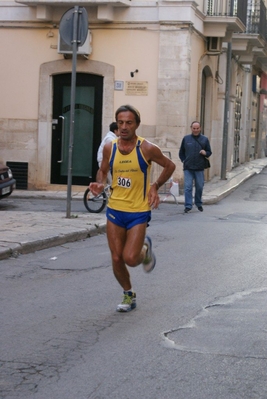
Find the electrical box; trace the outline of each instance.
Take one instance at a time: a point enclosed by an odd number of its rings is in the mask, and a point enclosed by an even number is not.
[[[92,50],[91,43],[91,33],[89,30],[88,33],[85,43],[81,46],[78,45],[77,50],[77,55],[87,55],[91,54]],[[72,54],[72,45],[69,45],[65,43],[65,42],[61,37],[60,33],[59,32],[58,41],[58,53],[61,54]]]

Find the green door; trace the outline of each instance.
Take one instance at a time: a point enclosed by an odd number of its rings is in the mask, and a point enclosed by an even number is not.
[[[99,76],[81,73],[76,74],[76,88],[75,111],[72,158],[72,185],[87,185],[90,181],[94,180],[98,167],[96,157],[98,147],[101,141],[102,109],[103,78]],[[53,76],[53,110],[52,133],[51,177],[51,184],[67,184],[68,168],[70,120],[71,80],[71,74],[63,74]]]

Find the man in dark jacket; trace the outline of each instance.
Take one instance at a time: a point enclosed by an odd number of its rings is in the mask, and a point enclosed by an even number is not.
[[[179,152],[179,159],[183,162],[184,178],[185,209],[184,212],[187,213],[192,209],[193,203],[193,181],[195,181],[195,192],[194,201],[199,211],[203,212],[202,201],[202,195],[204,184],[204,176],[205,158],[209,158],[212,153],[209,141],[207,137],[201,134],[201,124],[195,120],[191,125],[192,134],[187,135],[183,138]]]

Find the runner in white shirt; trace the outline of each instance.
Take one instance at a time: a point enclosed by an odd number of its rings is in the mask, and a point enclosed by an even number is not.
[[[119,134],[118,127],[116,122],[112,122],[109,127],[110,130],[106,135],[102,141],[99,147],[97,154],[97,160],[99,167],[100,168],[103,157],[103,149],[105,145],[106,144],[113,141],[115,139],[119,136]],[[111,184],[112,179],[111,174],[112,173],[108,172],[107,179],[107,183],[110,184]]]
[[[102,141],[99,147],[97,154],[97,160],[99,167],[100,168],[103,157],[103,151],[104,145],[108,143],[109,142],[111,142],[119,136],[119,134],[118,127],[116,122],[112,122],[109,127],[110,130],[106,135]]]

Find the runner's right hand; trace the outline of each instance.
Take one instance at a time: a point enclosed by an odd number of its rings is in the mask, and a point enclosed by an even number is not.
[[[104,188],[104,184],[102,183],[93,182],[89,184],[89,188],[90,190],[93,194],[94,195],[99,195],[102,191],[103,193]]]

